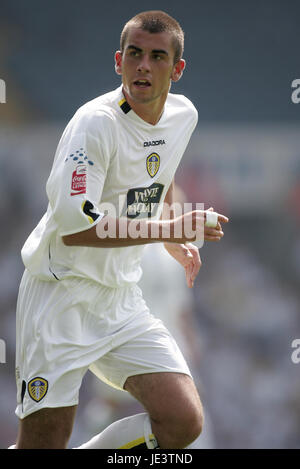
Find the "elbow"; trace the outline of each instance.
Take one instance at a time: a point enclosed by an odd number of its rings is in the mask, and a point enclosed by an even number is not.
[[[95,235],[95,227],[91,227],[93,228],[84,231],[63,236],[62,235],[62,240],[65,246],[71,246],[92,247],[97,247],[97,239]]]
[[[65,235],[67,236],[62,236],[62,240],[64,245],[67,246],[72,246],[73,244],[72,240],[72,236],[70,235]]]

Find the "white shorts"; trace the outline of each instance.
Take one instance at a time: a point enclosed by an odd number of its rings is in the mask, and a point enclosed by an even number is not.
[[[151,315],[142,297],[141,290],[137,285],[116,289],[103,286],[95,282],[74,277],[58,281],[40,281],[25,270],[20,287],[17,308],[17,343],[16,358],[17,402],[16,415],[22,419],[31,413],[46,407],[60,407],[76,405],[83,376],[88,369],[109,385],[122,390],[126,380],[130,376],[147,373],[164,372],[182,373],[191,376],[190,371],[175,341],[160,320]]]

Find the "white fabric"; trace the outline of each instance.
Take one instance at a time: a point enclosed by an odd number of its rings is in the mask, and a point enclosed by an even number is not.
[[[188,363],[192,361],[192,357],[190,348],[184,328],[186,324],[184,321],[185,315],[190,315],[193,307],[193,295],[190,289],[186,286],[185,272],[181,265],[168,253],[162,243],[159,243],[151,245],[147,245],[143,253],[142,264],[143,274],[139,284],[148,307],[153,315],[163,321],[165,326],[175,339]]]
[[[116,289],[102,286],[95,282],[78,278],[68,278],[59,282],[45,282],[34,277],[26,270],[20,286],[17,308],[17,348],[16,352],[17,382],[17,417],[22,418],[44,407],[60,407],[78,404],[78,395],[82,379],[88,368],[107,384],[122,390],[126,379],[130,376],[147,373],[162,372],[175,372],[190,375],[188,367],[175,341],[160,321],[151,315],[141,295],[141,291],[137,285]],[[48,383],[47,391],[42,399],[35,401],[29,393],[29,383],[34,379]],[[22,400],[23,381],[26,385],[26,391]]]
[[[113,423],[100,433],[87,442],[76,449],[133,449],[145,443],[148,449],[154,449],[157,447],[157,443],[152,432],[150,420],[148,414],[144,413],[140,413],[117,421]]]
[[[161,191],[159,203],[151,214],[153,218],[160,218],[161,205],[197,122],[197,111],[189,100],[181,95],[169,94],[160,121],[155,125],[148,124],[131,110],[125,114],[119,105],[124,97],[120,87],[87,103],[78,110],[67,126],[58,145],[52,170],[47,183],[47,193],[49,201],[47,212],[27,240],[22,250],[22,257],[26,268],[41,279],[54,281],[70,276],[80,276],[94,280],[106,286],[115,287],[123,286],[138,281],[141,275],[140,259],[144,246],[117,248],[66,247],[62,241],[62,236],[86,230],[99,222],[108,204],[112,204],[116,209],[117,215],[126,216],[126,201],[129,194],[135,198],[129,208],[132,214],[138,207],[142,217],[146,215],[144,211],[155,199],[154,195]],[[147,170],[147,158],[153,154],[158,155],[159,169],[152,177]],[[146,190],[152,186],[153,190],[151,196]]]

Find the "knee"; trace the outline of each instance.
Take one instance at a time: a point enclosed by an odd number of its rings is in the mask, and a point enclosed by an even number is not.
[[[179,447],[184,448],[190,444],[199,437],[202,431],[203,427],[204,420],[202,406],[198,406],[185,411],[183,415],[178,415],[177,434],[178,442],[181,446]]]
[[[181,449],[185,448],[195,440],[198,438],[202,431],[204,419],[201,405],[195,406],[187,405],[180,409],[175,409],[173,413],[171,414],[167,412],[164,416],[161,422],[161,430],[160,434],[163,435],[163,447],[169,449]],[[158,438],[160,446],[162,441]]]

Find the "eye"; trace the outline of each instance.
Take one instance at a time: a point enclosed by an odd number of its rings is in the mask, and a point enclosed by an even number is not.
[[[138,57],[139,55],[139,51],[133,50],[132,49],[129,53],[130,56],[133,57]]]
[[[158,54],[154,54],[153,57],[155,61],[160,61],[162,58],[162,56]]]

